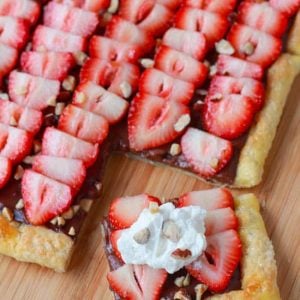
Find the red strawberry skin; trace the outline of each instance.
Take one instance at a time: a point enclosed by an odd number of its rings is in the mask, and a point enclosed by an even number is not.
[[[5,157],[0,157],[0,189],[4,187],[9,180],[11,176],[12,172],[12,164],[11,160]]]
[[[5,77],[12,69],[13,69],[17,62],[18,58],[18,51],[14,48],[0,43],[0,54],[1,58],[0,63],[0,85],[4,76]]]
[[[109,237],[110,241],[111,244],[115,255],[121,260],[119,261],[123,261],[122,258],[121,253],[119,252],[117,244],[118,240],[121,236],[123,230],[116,230],[112,231]]]

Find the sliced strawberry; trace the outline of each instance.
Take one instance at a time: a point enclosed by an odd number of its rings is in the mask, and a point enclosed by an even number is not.
[[[187,6],[200,9],[211,12],[219,14],[226,16],[233,12],[235,7],[237,3],[237,0],[184,0],[183,2],[183,6]]]
[[[40,6],[37,1],[27,0],[1,0],[0,3],[0,15],[7,16],[22,18],[28,21],[32,24],[36,22],[39,17],[40,13]]]
[[[236,53],[239,57],[258,64],[265,68],[269,67],[278,57],[280,55],[282,48],[282,41],[278,38],[272,36],[268,34],[255,29],[248,26],[242,25],[236,23],[232,26],[228,36],[228,40],[236,50]]]
[[[97,13],[99,13],[108,8],[110,1],[108,0],[61,0],[58,2],[65,4],[69,6],[82,8],[83,9]]]
[[[203,126],[205,130],[217,136],[227,139],[231,140],[239,137],[243,134],[249,129],[253,122],[254,115],[257,110],[252,98],[241,95],[233,94],[229,95],[223,95],[220,100],[215,100],[215,95],[208,95],[205,101],[202,112],[202,118]]]
[[[104,141],[108,134],[109,124],[107,120],[104,117],[82,109],[73,105],[69,105],[64,109],[59,121],[58,128],[63,131],[91,143],[98,143],[100,144]]]
[[[86,37],[92,34],[95,30],[98,24],[98,18],[96,13],[85,10],[78,8],[65,5],[52,1],[44,8],[44,25],[53,28],[63,31]]]
[[[24,130],[33,133],[31,134],[36,134],[40,129],[42,125],[43,117],[41,112],[36,110],[31,109],[26,107],[25,108],[21,106],[16,103],[9,101],[0,101],[0,123],[8,125],[12,125]]]
[[[24,201],[25,211],[26,216],[29,222],[34,225],[40,225],[44,224],[49,221],[54,217],[62,213],[67,210],[70,206],[72,201],[72,197],[71,188],[68,186],[31,170],[26,170],[23,176],[22,181],[22,197]]]
[[[156,0],[156,4],[157,3],[161,4],[174,11],[175,10],[179,7],[182,1],[180,0]]]
[[[115,40],[132,45],[136,45],[140,47],[143,52],[143,54],[151,52],[154,46],[154,40],[152,36],[141,29],[136,25],[117,16],[114,16],[109,23],[106,29],[106,36]]]
[[[95,145],[72,136],[64,132],[51,127],[47,127],[45,131],[43,138],[42,145],[42,154],[45,155],[53,156],[70,158],[82,160],[86,167],[91,166],[95,161],[97,157],[98,153],[98,144]]]
[[[16,18],[8,16],[0,16],[0,42],[5,44],[14,48],[18,48],[19,49],[23,47],[27,40],[29,31],[29,25],[24,19]]]
[[[228,76],[214,76],[213,80],[211,81],[208,93],[209,93],[210,99],[213,99],[213,97],[223,97],[223,95],[238,94],[251,98],[255,107],[256,111],[260,110],[262,108],[264,101],[264,87],[261,82],[254,79],[248,78],[236,78]],[[215,99],[220,101],[223,99]]]
[[[200,130],[193,128],[189,128],[183,136],[181,140],[181,146],[183,154],[186,159],[191,165],[194,170],[200,175],[204,177],[210,177],[218,173],[222,169],[226,166],[231,159],[233,154],[233,150],[232,143],[223,139],[217,137]]]
[[[120,260],[121,261],[123,261],[121,254],[118,249],[117,242],[121,235],[123,230],[115,230],[113,231],[112,231],[109,238],[110,238],[110,242],[112,246],[114,253]]]
[[[58,80],[64,80],[76,63],[74,57],[71,53],[63,52],[43,52],[27,51],[22,53],[21,58],[21,66],[23,71],[32,75],[39,76],[49,79]]]
[[[32,43],[33,41],[33,50],[35,51],[44,50],[60,52],[68,52],[75,53],[81,51],[85,51],[87,44],[86,39],[80,36],[41,25],[39,25],[36,29],[34,33]]]
[[[3,124],[0,123],[0,156],[8,158],[14,163],[18,163],[22,161],[25,156],[29,154],[31,148],[32,142],[32,135],[28,132],[24,130]]]
[[[168,74],[169,75],[181,80],[189,82],[194,84],[197,86],[201,86],[204,82],[207,76],[208,70],[207,66],[186,54],[170,48],[166,46],[161,46],[156,56],[155,63],[155,67]]]
[[[18,58],[18,51],[15,49],[9,46],[0,43],[0,58],[1,56],[0,63],[0,85],[2,80],[12,69],[13,69],[17,62]]]
[[[89,45],[89,52],[91,57],[113,62],[119,62],[136,63],[140,57],[141,58],[142,54],[139,46],[119,42],[112,39],[101,36],[96,36],[94,35],[91,39]]]
[[[140,75],[140,71],[138,66],[133,64],[125,63],[113,63],[95,58],[89,58],[85,63],[81,70],[80,75],[80,79],[82,82],[87,81],[91,81],[96,84],[100,85],[105,88],[110,92],[117,94],[121,97],[126,98],[130,97],[133,92],[134,94],[138,87],[138,82]],[[129,94],[124,93],[122,86],[125,84],[130,86]]]
[[[230,56],[224,55],[219,55],[218,58],[216,66],[217,66],[217,73],[220,75],[228,75],[234,77],[240,78],[241,77],[245,77],[252,78],[258,80],[262,80],[264,74],[264,70],[263,69],[260,65],[241,59]]]
[[[271,6],[269,2],[264,2],[258,3],[250,1],[243,1],[239,8],[238,19],[237,19],[239,23],[255,28],[259,30],[267,33],[274,36],[281,37],[287,29],[288,23],[288,17],[283,13],[275,9]]]
[[[228,28],[229,24],[227,17],[216,13],[212,13],[208,11],[201,10],[194,8],[183,7],[176,15],[175,26],[178,28],[193,31],[199,32],[205,35],[206,38],[210,47],[213,47],[215,43],[223,38]]]
[[[162,44],[174,49],[185,53],[200,61],[203,60],[207,52],[207,44],[205,36],[201,33],[189,31],[174,28],[170,28],[164,35],[162,40]]]
[[[138,94],[131,103],[128,118],[128,136],[130,148],[136,151],[140,151],[150,149],[164,145],[173,141],[182,134],[185,128],[176,129],[176,124],[182,116],[186,115],[189,116],[189,110],[187,106],[182,104],[171,101],[158,97],[145,94]]]
[[[177,203],[177,207],[194,206],[199,206],[209,211],[228,207],[233,208],[234,206],[233,197],[231,193],[228,189],[222,188],[214,188],[216,189],[211,189],[191,192],[187,193],[180,197]]]
[[[33,165],[32,166],[33,170],[50,178],[58,181],[67,185],[71,187],[74,193],[78,191],[82,185],[84,180],[86,176],[86,169],[82,161],[80,160],[61,157],[48,156],[44,155],[38,155],[34,157]]]
[[[5,157],[0,157],[0,189],[4,187],[10,178],[10,177],[12,173],[12,164],[11,160]]]
[[[295,14],[299,10],[300,6],[300,0],[270,0],[270,5],[279,11],[285,14],[290,17],[291,16]]]
[[[226,207],[228,208],[223,208],[214,210],[207,212],[207,214],[205,218],[205,235],[207,236],[211,235],[228,230],[233,229],[237,230],[238,226],[238,220],[232,208]]]
[[[204,254],[200,256],[197,260],[187,267],[188,272],[199,281],[207,285],[209,289],[214,292],[221,292],[227,287],[232,275],[240,261],[242,253],[241,242],[237,233],[235,230],[229,230],[207,237],[207,247]]]
[[[107,119],[110,124],[113,124],[118,122],[125,116],[129,106],[129,103],[120,97],[114,94],[107,91],[103,88],[98,85],[91,82],[86,82],[80,84],[77,88],[74,95],[72,103],[77,106],[92,112],[100,115]]]
[[[158,198],[151,196],[147,194],[140,194],[142,195],[123,197],[117,198],[113,200],[110,206],[108,217],[111,225],[116,229],[122,229],[130,227],[138,218],[140,214],[144,209],[149,207],[150,202],[155,202],[160,204],[160,200]]]
[[[194,85],[190,83],[177,79],[168,75],[163,72],[153,68],[149,69],[146,69],[143,73],[140,80],[139,85],[139,89],[140,93],[144,93],[163,98],[176,102],[188,105],[190,102],[194,93]]]
[[[8,86],[10,98],[17,103],[23,106],[27,106],[32,109],[41,110],[45,109],[49,105],[51,101],[55,100],[59,93],[60,87],[60,82],[56,80],[45,79],[41,77],[34,76],[23,72],[14,71],[10,73]]]

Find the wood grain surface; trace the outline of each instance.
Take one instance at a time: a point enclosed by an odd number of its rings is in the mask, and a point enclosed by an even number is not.
[[[86,225],[84,237],[78,242],[69,271],[64,274],[58,274],[52,271],[33,265],[17,262],[7,257],[0,256],[0,299],[44,300],[51,299],[90,299],[109,300],[113,299],[106,280],[106,275],[108,267],[104,253],[99,223],[106,213],[111,199],[123,195],[133,195],[145,192],[161,197],[174,197],[188,191],[211,187],[201,182],[174,169],[158,167],[142,162],[133,160],[123,156],[113,155],[108,163],[105,176],[103,198],[95,206]],[[265,178],[261,185],[249,191],[255,192],[261,200],[262,212],[268,232],[272,239],[278,264],[278,282],[283,300],[300,300],[300,235],[299,231],[300,221],[300,121],[300,77],[295,83],[290,95],[274,145],[266,166]]]

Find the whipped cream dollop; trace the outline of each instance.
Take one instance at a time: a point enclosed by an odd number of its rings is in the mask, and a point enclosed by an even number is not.
[[[167,203],[160,206],[154,211],[148,208],[144,209],[135,223],[129,228],[123,231],[117,243],[118,249],[123,259],[126,264],[146,264],[154,268],[163,269],[172,274],[195,260],[202,254],[206,247],[205,228],[204,220],[206,215],[206,210],[199,207],[193,206],[177,208],[171,203]]]

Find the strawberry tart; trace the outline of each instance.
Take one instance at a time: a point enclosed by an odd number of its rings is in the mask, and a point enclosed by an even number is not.
[[[66,271],[77,239],[93,202],[99,198],[106,160],[114,150],[154,162],[179,168],[208,181],[241,187],[254,186],[260,182],[264,163],[276,131],[285,102],[294,79],[300,71],[300,38],[297,32],[300,27],[299,0],[244,1],[228,0],[195,1],[191,0],[64,0],[58,1],[2,0],[0,4],[0,78],[1,82],[0,109],[0,252],[22,261],[31,262],[59,271]]]

